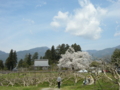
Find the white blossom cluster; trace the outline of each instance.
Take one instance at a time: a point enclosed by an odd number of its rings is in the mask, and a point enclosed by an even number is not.
[[[88,68],[91,61],[91,57],[88,52],[83,52],[79,51],[75,52],[75,51],[72,47],[68,47],[70,48],[64,53],[66,54],[62,54],[61,57],[63,57],[59,60],[58,64],[59,62],[58,67],[61,68],[61,67],[72,68],[70,69],[74,68],[75,70],[80,69],[84,69]]]

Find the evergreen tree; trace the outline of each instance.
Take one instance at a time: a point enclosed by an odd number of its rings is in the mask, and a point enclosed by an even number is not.
[[[2,60],[0,60],[0,69],[4,69],[4,65]]]
[[[70,47],[69,46],[67,43],[66,45],[64,44],[57,46],[56,51],[58,53],[61,55],[61,54],[65,54],[66,50]]]
[[[68,50],[70,46],[67,44],[66,43],[65,51],[67,51]],[[64,52],[64,54],[65,54],[65,53]]]
[[[9,71],[10,70],[11,70],[10,66],[11,67],[10,65],[10,61],[9,56],[6,60],[5,65]]]
[[[32,64],[33,65],[34,64],[34,60],[37,59],[38,59],[38,52],[35,52],[32,57],[31,65]]]
[[[27,64],[28,56],[27,54],[26,54],[23,61],[23,67],[28,67],[30,65]]]
[[[14,62],[14,67],[16,67],[17,61],[17,55],[15,50],[13,53],[13,62],[14,60],[13,64]]]
[[[10,69],[11,71],[14,67],[14,59],[13,54],[13,50],[11,50],[9,56],[10,65]]]
[[[75,52],[80,51],[82,51],[80,45],[78,45],[75,43],[76,44],[72,44],[71,47],[73,47],[75,51]]]
[[[56,54],[54,46],[52,46],[51,51],[51,60],[50,58],[51,62],[52,63],[56,63]]]
[[[51,59],[51,50],[49,49],[45,52],[45,56],[43,58],[47,59]]]
[[[60,47],[60,52],[58,53],[63,54],[64,54],[66,50],[65,44],[62,44]]]
[[[56,60],[58,61],[60,58],[61,57],[60,50],[61,45],[58,45],[55,51],[56,51]]]
[[[19,69],[21,67],[23,67],[23,63],[24,63],[22,59],[21,59],[18,64]]]
[[[29,53],[27,60],[27,63],[30,67],[31,63],[31,54]]]
[[[33,59],[38,59],[38,52],[35,52],[32,58]]]
[[[61,45],[58,45],[56,49],[56,53],[59,53],[60,55],[60,51]]]
[[[11,70],[16,67],[17,61],[17,56],[16,52],[13,52],[12,48],[9,54],[9,56],[6,60],[5,64],[9,71],[10,70]]]
[[[51,50],[49,49],[45,52],[45,56],[40,58],[41,59],[48,59],[49,60],[49,64],[51,64]]]
[[[70,46],[67,44],[60,44],[62,45],[58,45],[56,49],[55,48],[54,46],[50,47],[52,48],[50,49],[45,52],[45,57],[44,55],[43,59],[49,59],[49,64],[54,64],[55,63],[56,64],[61,57],[61,54],[65,54],[65,53]],[[81,47],[75,43],[76,44],[70,45],[75,49],[76,53],[77,51],[81,51]]]

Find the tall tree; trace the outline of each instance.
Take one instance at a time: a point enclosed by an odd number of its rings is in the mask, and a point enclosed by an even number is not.
[[[115,51],[114,51],[112,56],[111,57],[111,62],[118,66],[120,66],[120,49],[115,49]]]
[[[9,54],[9,56],[6,60],[5,64],[9,71],[10,70],[11,70],[16,67],[17,61],[17,55],[15,50],[14,52],[12,48]]]
[[[37,59],[38,59],[38,52],[35,52],[32,57],[31,65],[32,64],[33,65],[34,64],[34,60]]]
[[[58,45],[56,48],[56,50],[54,46],[50,47],[52,48],[50,49],[45,52],[45,57],[44,55],[43,59],[49,59],[49,64],[51,64],[55,63],[56,64],[61,57],[61,54],[65,54],[65,53],[70,46],[67,44],[60,44],[62,45]],[[76,53],[77,51],[81,51],[81,49],[80,45],[74,44],[73,43],[72,47],[75,48]]]
[[[30,67],[31,63],[31,54],[29,53],[27,60],[27,63]]]
[[[65,51],[67,51],[70,46],[67,44],[66,43]]]
[[[66,50],[70,47],[69,46],[68,44],[61,44],[63,45],[58,45],[56,49],[56,58],[57,62],[61,57],[61,54],[65,54]]]
[[[47,59],[51,59],[51,50],[49,49],[45,52],[45,56],[43,58]]]
[[[13,53],[13,61],[14,67],[16,67],[17,61],[17,55],[15,50]]]
[[[5,62],[5,66],[6,66],[9,71],[11,66],[10,65],[10,61],[9,57],[8,57]]]
[[[61,55],[60,52],[61,45],[59,45],[57,46],[55,52],[56,50],[56,60],[58,61],[59,60],[61,56],[59,55]]]
[[[54,46],[52,46],[51,51],[51,61],[52,63],[56,63],[56,54]]]
[[[64,54],[66,50],[65,44],[62,44],[60,47],[60,54]]]
[[[11,71],[14,67],[14,59],[13,54],[13,50],[11,50],[9,55],[10,65],[10,69]]]
[[[22,59],[21,59],[18,64],[19,69],[21,67],[23,67],[23,63],[24,63]]]
[[[23,61],[23,67],[28,67],[30,65],[27,64],[28,56],[27,54],[26,54]]]
[[[32,59],[38,59],[38,52],[35,52],[32,57]]]
[[[45,56],[44,57],[40,57],[40,59],[48,59],[49,60],[49,64],[51,64],[52,63],[51,58],[51,50],[49,49],[45,52]]]
[[[10,70],[11,70],[16,67],[17,61],[17,55],[15,51],[14,53],[12,48],[9,54],[9,57],[7,59],[5,64],[9,71]]]
[[[76,43],[74,44],[70,45],[74,48],[75,52],[80,51],[82,51],[80,45],[77,45]]]
[[[3,69],[4,67],[3,61],[1,59],[0,61],[0,69]]]

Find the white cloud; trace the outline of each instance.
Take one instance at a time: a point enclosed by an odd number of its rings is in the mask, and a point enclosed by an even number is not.
[[[62,13],[64,12],[59,11],[58,14],[58,16],[54,16],[54,20],[58,19],[65,20],[68,18],[68,12]]]
[[[62,13],[64,12],[59,11],[57,16],[54,16],[53,18],[53,22],[52,22],[49,24],[53,27],[60,27],[61,25],[61,27],[65,26],[67,22],[69,19],[68,15],[69,13],[68,12]]]
[[[54,21],[55,22],[51,22],[51,26],[56,27],[56,28],[61,26],[60,25],[58,22]]]
[[[86,38],[92,39],[96,39],[100,38],[100,35],[102,31],[101,27],[100,27],[102,15],[103,16],[105,15],[107,11],[106,10],[99,7],[95,8],[93,4],[88,0],[79,0],[79,3],[82,8],[79,8],[74,10],[74,14],[70,14],[69,12],[62,13],[64,12],[59,11],[57,16],[54,16],[53,18],[53,22],[51,22],[51,26],[56,27],[64,27],[66,32],[68,32],[74,35],[79,36]]]

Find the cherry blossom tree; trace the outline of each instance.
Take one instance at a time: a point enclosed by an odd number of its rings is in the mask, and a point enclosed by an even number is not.
[[[80,69],[84,69],[88,68],[90,63],[91,63],[91,57],[88,52],[83,52],[79,51],[75,52],[75,51],[72,47],[68,47],[70,48],[65,52],[66,53],[61,55],[62,59],[61,57],[58,63],[58,66],[59,68],[64,67],[77,70]]]

